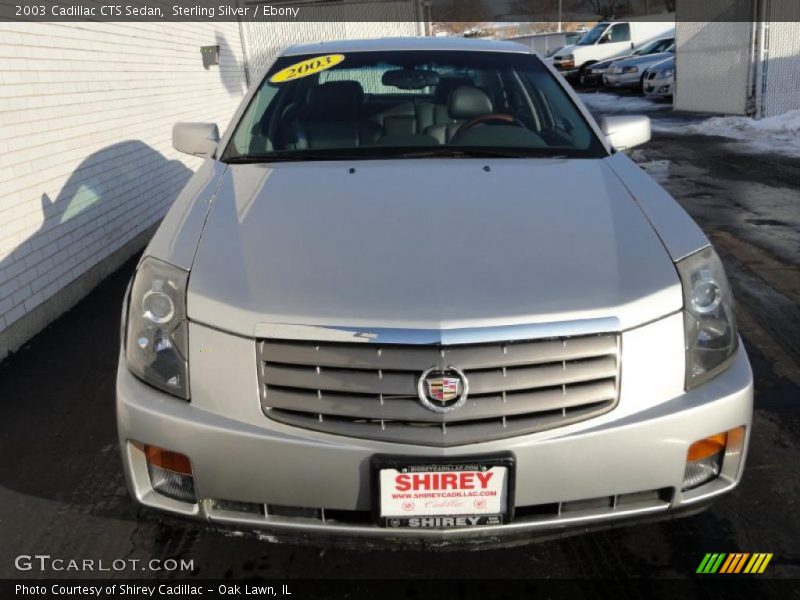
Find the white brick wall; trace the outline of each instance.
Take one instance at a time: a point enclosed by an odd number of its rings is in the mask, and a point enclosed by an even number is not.
[[[0,23],[0,298],[0,333],[162,217],[199,161],[171,149],[171,125],[178,120],[217,122],[223,130],[245,91],[242,47],[237,23],[51,23]],[[221,45],[221,65],[203,69],[200,45]]]

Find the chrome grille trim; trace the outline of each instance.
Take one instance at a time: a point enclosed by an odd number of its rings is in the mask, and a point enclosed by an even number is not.
[[[289,425],[346,436],[392,442],[439,446],[467,444],[531,433],[580,421],[605,413],[615,407],[619,393],[619,334],[599,334],[570,337],[453,345],[431,344],[371,344],[344,342],[267,339],[256,342],[262,409],[267,417]],[[448,414],[435,413],[422,406],[416,392],[419,375],[427,368],[460,367],[469,379],[470,395],[464,406]]]

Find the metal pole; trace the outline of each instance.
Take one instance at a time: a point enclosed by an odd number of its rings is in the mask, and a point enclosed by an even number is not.
[[[237,14],[237,22],[238,26],[243,58],[243,69],[245,78],[246,88],[249,88],[251,80],[251,75],[250,71],[251,67],[249,59],[248,45],[244,29],[242,24],[242,20],[241,16]],[[240,7],[240,0],[236,0],[236,5],[237,11]]]
[[[763,93],[764,89],[765,71],[765,63],[768,59],[766,44],[767,26],[766,21],[768,17],[767,4],[769,0],[762,0],[756,3],[757,16],[756,33],[756,47],[757,53],[756,58],[755,89],[755,119],[759,119],[763,117],[765,111]]]
[[[562,0],[558,0],[558,33],[562,32]]]

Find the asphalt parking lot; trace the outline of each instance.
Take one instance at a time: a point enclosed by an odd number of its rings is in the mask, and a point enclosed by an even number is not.
[[[136,261],[131,260],[73,309],[0,366],[0,578],[55,577],[64,573],[15,570],[14,558],[21,554],[46,554],[68,558],[122,559],[185,558],[193,560],[193,569],[173,577],[224,578],[549,578],[692,578],[705,552],[770,552],[775,555],[764,578],[800,578],[800,298],[800,159],[773,154],[743,153],[727,139],[659,131],[633,158],[656,177],[700,224],[719,249],[738,297],[738,323],[755,372],[756,389],[754,431],[743,485],[700,515],[678,520],[639,525],[508,548],[440,553],[353,545],[346,547],[317,543],[274,544],[265,536],[213,530],[197,524],[173,520],[136,507],[126,495],[120,465],[114,414],[114,387],[121,299]],[[153,576],[134,569],[112,572],[113,577]],[[657,106],[652,118],[681,119]],[[92,573],[68,575],[90,577]]]

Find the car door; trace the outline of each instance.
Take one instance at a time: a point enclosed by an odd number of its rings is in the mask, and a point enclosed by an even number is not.
[[[603,45],[604,54],[609,57],[626,53],[632,48],[631,39],[631,29],[629,23],[615,23],[610,26],[600,39],[598,43]]]

